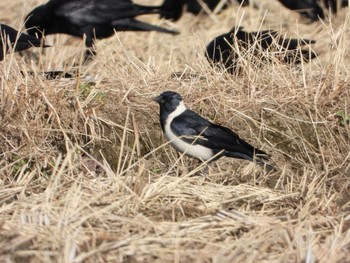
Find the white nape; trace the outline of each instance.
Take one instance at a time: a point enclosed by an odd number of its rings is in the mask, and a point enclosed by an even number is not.
[[[175,118],[182,114],[186,109],[185,105],[184,105],[183,101],[181,101],[177,108],[170,114],[169,115],[166,121],[164,129],[166,138],[169,140],[173,147],[182,153],[184,153],[189,156],[195,158],[205,161],[213,157],[213,151],[209,148],[199,145],[191,144],[184,141],[179,137],[173,133],[170,127],[170,125],[174,118]]]

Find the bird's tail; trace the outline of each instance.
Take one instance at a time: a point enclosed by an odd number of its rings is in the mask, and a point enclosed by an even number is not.
[[[267,163],[267,159],[256,156],[253,160],[253,162],[257,164],[265,169],[270,172],[271,171],[276,171],[276,168],[273,166]]]
[[[161,17],[170,18],[172,17],[174,11],[173,8],[177,9],[181,9],[181,13],[182,13],[183,5],[182,1],[176,0],[177,3],[178,1],[180,2],[173,6],[175,7],[168,8],[166,4],[156,6],[152,6],[138,5],[134,4],[138,11],[138,15],[147,14],[160,14]]]
[[[289,63],[297,63],[295,64],[301,63],[302,60],[306,62],[307,62],[317,57],[317,56],[316,52],[311,49],[302,49],[301,50],[302,46],[309,45],[316,43],[316,41],[308,39],[296,39],[282,38],[282,36],[279,40],[279,45],[281,45],[285,51],[285,55],[283,57],[284,62]]]
[[[285,38],[281,37],[278,42],[280,43],[278,44],[285,48],[289,50],[293,50],[298,48],[299,46],[303,46],[312,44],[316,43],[316,41],[309,39],[302,39]]]
[[[225,152],[225,156],[235,158],[241,159],[248,160],[257,164],[264,168],[268,171],[272,171],[277,169],[276,168],[269,164],[267,162],[269,158],[269,156],[264,152],[260,150],[256,149],[254,150],[254,154],[250,155],[244,153],[236,152],[231,152],[229,151]]]
[[[180,33],[177,31],[171,30],[158,26],[150,24],[134,19],[121,19],[123,20],[118,20],[113,23],[113,27],[114,27],[116,31],[154,31],[171,34],[175,35]]]

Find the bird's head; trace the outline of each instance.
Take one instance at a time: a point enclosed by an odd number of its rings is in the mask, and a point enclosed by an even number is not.
[[[167,112],[168,114],[176,110],[180,110],[186,109],[183,102],[182,98],[178,93],[171,91],[168,91],[164,92],[158,96],[154,97],[153,100],[159,103],[161,112]]]
[[[30,12],[26,17],[25,22],[25,26],[29,35],[34,36],[32,37],[42,38],[46,29],[50,24],[50,19],[45,11],[42,7],[41,5]],[[49,33],[47,32],[45,32],[45,33]]]

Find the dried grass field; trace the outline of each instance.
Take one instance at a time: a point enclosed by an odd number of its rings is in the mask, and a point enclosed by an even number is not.
[[[117,32],[114,37],[97,42],[97,56],[91,63],[81,66],[83,41],[64,35],[48,36],[46,42],[54,47],[45,50],[33,49],[21,54],[8,55],[0,64],[0,262],[319,262],[350,262],[350,126],[345,122],[350,114],[350,52],[350,19],[347,8],[326,20],[310,24],[298,15],[282,7],[277,1],[263,0],[257,2],[260,8],[234,6],[219,14],[195,16],[186,13],[177,23],[159,19],[156,14],[141,19],[169,28],[179,30],[181,34],[174,36],[158,33]],[[234,130],[245,140],[270,154],[276,171],[268,172],[247,161],[225,158],[218,160],[204,176],[200,176],[203,165],[179,154],[166,143],[159,124],[159,107],[151,98],[166,90],[174,90],[183,95],[186,105],[211,120]],[[234,25],[242,25],[247,30],[274,29],[290,37],[305,37],[318,41],[312,47],[319,56],[311,62],[291,67],[272,61],[258,68],[246,63],[243,73],[236,76],[213,70],[204,57],[205,46],[214,37],[227,31]],[[18,29],[23,27],[23,18],[31,9],[46,1],[2,0],[0,4],[0,21]],[[78,71],[81,75],[72,79],[48,80],[38,72],[45,70]],[[157,5],[157,1],[134,1],[138,3]],[[38,73],[31,76],[29,70]]]

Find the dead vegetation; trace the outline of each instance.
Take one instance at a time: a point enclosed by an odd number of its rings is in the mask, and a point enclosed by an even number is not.
[[[55,46],[42,54],[36,50],[20,55],[8,55],[0,65],[0,262],[346,262],[350,261],[350,128],[346,119],[349,115],[349,20],[346,9],[331,20],[310,24],[271,1],[261,1],[262,9],[247,8],[237,11],[238,5],[219,15],[193,17],[187,14],[176,25],[162,20],[183,33],[176,37],[154,33],[117,33],[115,37],[97,43],[97,58],[87,66],[78,66],[83,51],[81,41],[64,36],[52,36],[46,41]],[[215,121],[233,129],[249,142],[269,153],[278,170],[267,174],[252,163],[224,158],[219,160],[205,178],[197,175],[202,167],[194,161],[178,155],[162,138],[158,117],[158,106],[149,99],[165,90],[175,90],[183,95],[187,106]],[[215,36],[227,31],[238,21],[249,30],[276,29],[288,34],[318,40],[314,49],[320,56],[310,63],[291,68],[273,61],[261,69],[247,63],[241,76],[232,76],[212,70],[203,55],[205,44]],[[19,27],[21,22],[18,11],[28,12],[38,1],[21,2],[1,1],[0,8],[2,22]],[[39,74],[32,76],[19,72],[57,70],[78,71],[81,75],[75,79],[47,80]],[[158,21],[157,17],[146,18]]]

